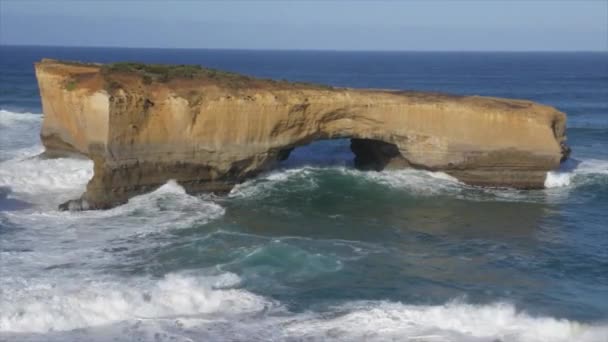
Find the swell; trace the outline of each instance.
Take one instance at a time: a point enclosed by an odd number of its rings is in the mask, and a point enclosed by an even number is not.
[[[410,197],[447,197],[475,201],[506,201],[543,202],[566,199],[561,192],[592,184],[604,186],[608,183],[608,161],[597,159],[586,159],[580,160],[570,159],[558,170],[546,173],[545,190],[520,190],[469,186],[444,173],[410,169],[376,172],[360,171],[350,168],[333,166],[327,167],[307,166],[273,171],[236,186],[228,196],[234,200],[251,199],[270,199],[274,196],[282,197],[297,193],[303,194],[318,191],[348,192],[348,196],[358,194],[363,196],[366,191],[387,191]]]
[[[224,340],[273,341],[296,340],[320,341],[324,340],[347,341],[360,340],[379,341],[409,339],[419,341],[556,341],[605,341],[608,333],[608,324],[585,324],[570,320],[532,316],[505,302],[477,305],[456,300],[440,305],[409,305],[397,302],[377,301],[357,301],[331,306],[322,311],[291,312],[282,304],[238,288],[240,280],[235,274],[224,273],[215,275],[199,276],[184,274],[170,274],[160,279],[134,279],[127,281],[97,281],[57,286],[50,284],[24,284],[17,290],[3,292],[3,310],[0,314],[0,329],[6,337],[14,341],[42,339],[49,341],[71,340],[86,335],[87,339],[125,341],[136,339],[168,341],[205,340]]]
[[[605,184],[608,179],[608,161],[597,159],[587,159],[581,160],[573,159],[569,159],[561,165],[559,170],[548,172],[544,187],[551,188],[573,186],[588,184],[592,182]]]

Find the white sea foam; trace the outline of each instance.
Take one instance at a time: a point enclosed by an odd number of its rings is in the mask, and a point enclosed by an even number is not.
[[[292,313],[276,302],[240,289],[215,289],[210,279],[170,275],[162,280],[137,284],[91,283],[84,288],[64,289],[45,287],[29,290],[37,294],[35,298],[24,298],[11,304],[0,318],[0,328],[6,332],[22,332],[10,335],[15,340],[27,340],[31,333],[46,332],[45,340],[71,340],[75,337],[99,340],[127,341],[143,336],[163,341],[227,340],[242,341],[419,341],[490,342],[499,341],[522,342],[568,341],[587,342],[608,342],[608,324],[590,325],[568,320],[549,317],[536,317],[517,310],[513,305],[506,303],[475,305],[455,301],[440,305],[407,305],[402,303],[378,301],[349,303],[319,312]]]
[[[126,204],[109,210],[97,212],[93,212],[92,216],[105,217],[112,217],[116,218],[121,222],[133,225],[133,231],[138,231],[142,227],[136,227],[142,224],[151,224],[143,231],[148,231],[150,227],[154,227],[154,231],[165,229],[185,227],[189,227],[197,223],[201,224],[217,218],[223,215],[225,211],[223,207],[216,203],[196,196],[188,195],[184,189],[174,181],[170,180],[164,185],[152,192],[131,198]]]
[[[3,214],[13,226],[28,228],[20,233],[21,240],[9,239],[4,244],[5,251],[0,251],[3,262],[11,265],[11,271],[37,278],[40,269],[46,269],[86,260],[89,268],[98,265],[102,267],[120,256],[107,249],[108,245],[125,250],[137,249],[140,243],[144,243],[147,236],[169,233],[174,230],[193,227],[198,224],[204,224],[224,215],[224,208],[216,203],[186,194],[183,188],[171,181],[153,192],[132,198],[128,203],[108,210],[73,212],[62,212],[52,208],[41,208],[37,206],[27,210],[8,211]],[[7,270],[0,268],[0,276],[10,274]],[[14,250],[18,251],[31,248],[32,252],[10,252]],[[90,270],[69,269],[75,273]]]
[[[3,249],[0,253],[0,257],[6,267],[0,267],[0,278],[16,273],[31,277],[40,277],[40,270],[86,260],[90,267],[97,265],[102,266],[118,256],[106,250],[111,245],[127,250],[138,248],[136,244],[149,234],[157,234],[206,223],[224,215],[224,208],[215,202],[187,194],[177,183],[170,181],[153,192],[132,198],[128,203],[109,210],[76,212],[60,212],[56,206],[64,201],[80,196],[92,174],[92,161],[65,158],[57,159],[40,159],[33,154],[24,158],[16,158],[0,163],[0,186],[2,192],[0,217],[11,227],[24,227],[19,239],[2,240]],[[74,269],[72,272],[85,274],[89,271]]]
[[[306,166],[301,168],[277,170],[258,176],[254,179],[249,180],[241,184],[237,184],[229,193],[229,197],[234,198],[264,197],[270,194],[269,191],[277,186],[282,185],[291,180],[295,181],[291,189],[295,191],[303,189],[313,190],[318,187],[313,174],[324,169]]]
[[[196,222],[207,221],[223,215],[224,209],[216,203],[186,194],[185,190],[174,181],[170,181],[153,192],[132,198],[124,205],[109,210],[75,213],[56,211],[57,205],[69,199],[77,198],[85,191],[86,185],[93,175],[93,164],[91,160],[66,158],[46,159],[35,157],[41,149],[28,156],[15,158],[0,163],[0,187],[9,188],[9,197],[26,201],[34,206],[34,212],[14,213],[10,217],[20,217],[27,221],[52,219],[73,221],[78,220],[85,222],[96,219],[121,218],[118,222],[123,224],[130,223],[137,225],[148,223],[157,228],[172,226],[187,226]]]
[[[17,113],[0,109],[0,161],[27,156],[32,149],[36,150],[41,149],[39,138],[40,127],[42,118],[42,114],[22,113]]]
[[[121,281],[62,280],[58,283],[29,284],[26,280],[21,285],[2,289],[2,309],[0,313],[0,331],[9,332],[37,332],[60,331],[110,324],[119,321],[145,319],[157,319],[216,313],[221,313],[225,315],[263,310],[270,302],[245,290],[231,289],[240,282],[238,276],[228,273],[212,277],[170,274],[159,280],[149,279],[125,279]]]
[[[344,167],[320,167],[306,166],[292,169],[276,170],[236,186],[228,196],[235,198],[264,198],[270,196],[280,189],[283,193],[287,191],[308,191],[317,189],[323,176],[339,175],[384,186],[392,189],[401,190],[417,196],[428,196],[445,195],[469,200],[528,201],[535,201],[560,200],[560,194],[552,192],[539,192],[521,191],[513,189],[501,189],[474,187],[465,184],[445,173],[411,169],[397,170],[387,170],[379,172],[358,170]],[[581,161],[571,160],[562,165],[561,169],[547,173],[545,184],[546,189],[576,186],[592,181],[604,179],[608,172],[608,160],[587,159]]]
[[[391,170],[379,172],[368,172],[351,169],[343,168],[342,172],[356,177],[361,176],[368,180],[394,188],[407,190],[418,195],[432,195],[457,189],[463,185],[457,179],[442,172],[435,172],[411,169],[395,170]]]
[[[608,326],[590,326],[566,320],[561,320],[549,317],[534,317],[522,312],[518,312],[511,304],[499,303],[487,305],[475,305],[458,302],[453,302],[437,306],[422,306],[385,302],[374,302],[370,303],[353,303],[336,309],[336,311],[345,313],[329,318],[323,317],[314,317],[289,324],[285,329],[289,335],[297,336],[306,340],[318,340],[331,339],[351,341],[357,340],[376,341],[397,340],[420,341],[520,341],[530,342],[553,341],[605,341],[608,336]]]
[[[24,152],[32,154],[19,156],[13,159],[0,163],[0,186],[9,187],[12,192],[31,202],[44,206],[49,205],[54,207],[62,201],[79,196],[84,190],[87,183],[93,174],[93,164],[91,160],[66,158],[54,159],[42,159],[35,156],[44,150],[40,147],[28,149]]]
[[[42,114],[24,113],[17,113],[4,110],[0,110],[0,125],[8,127],[2,133],[0,139],[3,143],[1,151],[3,156],[11,157],[0,162],[0,186],[10,187],[11,191],[26,196],[30,195],[30,199],[34,199],[38,196],[52,198],[59,193],[82,191],[93,173],[93,164],[90,160],[65,158],[55,159],[45,159],[36,157],[45,150],[39,140],[40,125],[42,118]],[[4,145],[5,139],[8,145]]]
[[[0,126],[9,127],[18,124],[36,123],[40,122],[42,118],[42,114],[28,113],[30,112],[19,113],[6,110],[0,108]]]
[[[587,159],[582,161],[574,160],[570,160],[564,163],[559,170],[548,172],[545,182],[545,187],[550,188],[570,186],[576,178],[588,179],[591,176],[604,176],[608,175],[608,161],[595,159]]]
[[[547,173],[547,175],[544,184],[546,188],[564,187],[570,185],[572,176],[572,173],[569,172],[551,171]]]
[[[574,171],[579,174],[593,174],[608,175],[608,160],[590,159],[586,159],[581,162]]]
[[[212,201],[186,194],[183,188],[172,180],[153,192],[132,198],[128,203],[109,210],[78,212],[59,212],[56,207],[61,203],[81,195],[93,173],[93,166],[90,160],[65,158],[55,159],[45,159],[36,157],[43,149],[39,146],[23,150],[25,154],[0,162],[0,205],[0,219],[10,227],[22,229],[19,239],[9,239],[0,241],[3,247],[0,254],[4,267],[0,267],[0,280],[14,274],[32,277],[42,276],[42,270],[85,260],[90,267],[97,265],[102,266],[119,256],[107,251],[107,246],[112,245],[128,250],[136,248],[138,242],[148,235],[205,223],[224,215],[224,208]],[[86,275],[90,270],[75,268],[72,274]]]
[[[403,189],[422,196],[436,194],[460,189],[464,185],[454,178],[444,173],[410,169],[377,172],[373,171],[362,171],[345,167],[327,167],[305,166],[300,168],[276,170],[238,185],[234,187],[229,196],[238,198],[257,197],[264,197],[271,194],[270,190],[279,188],[283,191],[287,191],[283,186],[289,182],[289,190],[293,191],[306,190],[313,190],[319,187],[317,178],[325,174],[335,174],[362,180],[386,186],[390,188]]]

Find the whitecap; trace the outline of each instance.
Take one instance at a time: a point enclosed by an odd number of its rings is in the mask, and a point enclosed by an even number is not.
[[[214,276],[199,276],[179,274],[169,274],[158,280],[148,278],[101,280],[73,279],[69,281],[62,279],[58,282],[34,283],[24,280],[19,284],[4,288],[2,292],[2,310],[0,314],[0,331],[9,332],[36,332],[63,331],[110,324],[121,321],[147,320],[208,314],[232,315],[247,312],[256,312],[264,309],[271,302],[245,290],[231,288],[237,285],[240,280],[235,274],[226,273]]]
[[[38,114],[27,112],[20,113],[16,112],[8,111],[9,110],[0,109],[0,126],[9,127],[20,124],[36,123],[40,122],[42,118],[42,114]]]
[[[99,217],[112,217],[117,219],[119,223],[131,226],[131,232],[138,231],[144,232],[164,230],[170,228],[188,228],[195,224],[203,224],[223,216],[225,212],[224,208],[215,202],[187,194],[184,188],[173,180],[169,180],[167,183],[152,192],[133,197],[126,204],[104,211],[84,213],[85,217],[88,214]],[[143,228],[138,226],[145,224]]]
[[[555,171],[551,171],[547,173],[547,175],[544,184],[545,187],[548,188],[562,187],[570,185],[571,181],[572,173],[566,172]]]
[[[332,173],[381,185],[396,189],[407,190],[418,195],[435,195],[460,189],[464,185],[456,179],[442,172],[434,172],[412,169],[376,171],[363,171],[351,168],[335,166],[327,167],[305,166],[300,168],[275,170],[247,181],[234,187],[228,197],[237,198],[266,197],[270,195],[272,191],[279,188],[283,191],[315,190],[319,187],[318,178]]]
[[[42,114],[24,113],[18,113],[4,110],[0,110],[0,129],[3,134],[0,134],[0,161],[20,157],[25,157],[30,149],[41,149],[39,136],[42,119]]]
[[[19,303],[18,315],[2,316],[1,325],[3,331],[38,332],[50,332],[44,335],[21,334],[12,336],[14,340],[26,340],[28,336],[44,336],[45,340],[60,340],[73,339],[128,341],[138,337],[166,341],[222,340],[251,341],[412,341],[491,342],[498,341],[521,342],[564,342],[568,341],[589,342],[607,341],[608,327],[605,323],[589,324],[546,316],[534,316],[518,310],[510,303],[472,304],[454,301],[439,305],[413,305],[384,301],[352,302],[320,311],[290,312],[281,304],[241,289],[213,290],[208,281],[175,275],[171,275],[156,283],[138,284],[132,289],[125,285],[97,283],[72,291],[41,288],[41,302],[34,305],[32,299]],[[55,292],[52,300],[47,292]]]
[[[602,177],[608,175],[608,161],[596,159],[588,159],[582,160],[570,159],[563,163],[558,170],[548,172],[545,181],[545,187],[548,188],[565,187],[576,184],[575,180],[579,179],[582,181],[577,184],[584,184],[593,177],[601,176]]]
[[[441,305],[410,305],[392,302],[371,302],[351,303],[334,309],[337,314],[330,317],[316,316],[294,322],[285,327],[286,334],[305,340],[323,340],[328,339],[344,341],[362,340],[371,341],[401,340],[426,341],[520,341],[524,342],[565,341],[606,341],[608,334],[608,325],[591,326],[568,320],[549,317],[535,317],[517,310],[511,303],[497,303],[482,305],[469,304],[458,301],[454,301]]]
[[[295,181],[290,188],[293,191],[304,190],[302,189],[312,190],[318,188],[318,184],[316,182],[314,173],[323,170],[323,168],[305,166],[305,167],[290,169],[281,169],[262,174],[255,178],[246,181],[233,187],[233,188],[227,196],[231,198],[241,198],[264,197],[269,196],[272,190],[277,188],[277,186],[283,187],[283,190],[287,191],[286,182]]]
[[[102,244],[112,240],[128,237],[140,237],[153,233],[161,233],[168,230],[192,227],[197,224],[204,224],[224,215],[225,209],[217,203],[195,196],[188,195],[183,188],[174,181],[170,181],[153,192],[131,198],[126,204],[107,210],[77,211],[58,211],[56,207],[50,208],[33,207],[33,209],[5,213],[6,217],[15,225],[27,227],[30,234],[47,234],[51,231],[58,231],[63,232],[65,238],[76,233],[81,240],[81,244],[85,245],[89,239],[96,244]],[[59,241],[53,240],[49,247]]]
[[[406,190],[417,195],[436,195],[442,193],[451,192],[455,190],[459,190],[464,184],[460,182],[455,178],[443,172],[433,172],[429,171],[412,169],[388,170],[377,172],[371,171],[361,171],[353,169],[342,168],[340,172],[356,177],[362,177],[367,180],[396,189]]]
[[[112,252],[114,248],[125,251],[134,251],[151,242],[158,248],[162,245],[157,239],[176,230],[203,225],[224,215],[225,209],[215,202],[187,194],[184,189],[172,180],[153,192],[131,198],[126,204],[107,210],[99,210],[74,212],[57,210],[58,198],[68,199],[79,196],[84,189],[88,176],[79,175],[75,172],[65,174],[76,178],[53,177],[48,174],[42,176],[28,184],[27,176],[23,181],[1,177],[3,169],[0,168],[0,179],[5,181],[16,190],[9,195],[18,200],[28,201],[33,206],[20,210],[2,212],[2,216],[10,226],[20,230],[18,239],[1,240],[4,250],[0,252],[0,256],[7,267],[0,268],[0,278],[15,273],[34,278],[40,277],[51,267],[55,272],[70,276],[85,276],[97,267],[104,267],[120,260],[124,254]],[[82,162],[68,159],[58,164],[64,167]],[[62,267],[72,263],[84,263],[87,267],[70,267],[63,270]],[[27,250],[13,254],[12,250]],[[48,159],[34,162],[48,163]],[[83,181],[77,185],[77,180]]]
[[[26,154],[0,163],[0,186],[7,187],[20,198],[43,207],[56,207],[61,202],[78,196],[83,192],[89,179],[93,176],[93,162],[85,159],[73,159],[69,158],[47,159],[36,157],[38,153],[42,152],[43,148],[32,148],[26,150]]]
[[[574,171],[575,173],[582,174],[589,174],[608,175],[608,160],[590,159],[584,159],[580,163]]]
[[[0,163],[0,187],[10,188],[9,195],[12,199],[22,200],[33,205],[35,209],[21,213],[11,213],[9,217],[14,218],[16,223],[34,223],[39,220],[56,220],[59,226],[62,220],[72,221],[81,220],[83,224],[98,224],[90,220],[112,218],[121,218],[113,224],[127,226],[151,225],[158,230],[170,227],[184,227],[196,223],[205,222],[223,215],[224,209],[214,202],[205,200],[199,197],[188,195],[184,189],[174,181],[170,181],[152,192],[131,198],[126,204],[105,211],[73,212],[57,212],[57,206],[67,200],[79,197],[86,189],[86,185],[93,176],[93,162],[86,159],[63,158],[51,159],[40,158],[34,153],[30,156],[15,158]]]

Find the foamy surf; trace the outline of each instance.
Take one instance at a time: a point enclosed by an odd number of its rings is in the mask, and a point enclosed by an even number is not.
[[[547,173],[547,175],[544,184],[545,188],[554,188],[567,186],[571,184],[572,173],[569,172],[551,171]]]
[[[449,192],[455,190],[464,185],[455,178],[443,172],[434,172],[422,170],[407,169],[401,170],[392,170],[377,172],[368,172],[351,169],[342,169],[342,172],[355,176],[361,176],[370,181],[387,186],[391,188],[410,190],[409,191],[418,195],[434,195]]]
[[[523,341],[527,342],[562,341],[605,341],[608,336],[608,325],[591,326],[567,320],[562,320],[549,317],[534,317],[524,312],[518,311],[513,305],[506,303],[498,303],[483,305],[476,305],[456,301],[436,306],[412,305],[390,302],[351,303],[333,309],[340,313],[330,318],[313,317],[293,323],[286,327],[288,334],[297,336],[306,340],[317,340],[332,339],[346,341],[362,340],[371,341],[403,340],[418,341]]]
[[[14,158],[24,157],[31,154],[32,151],[40,150],[42,148],[39,141],[39,135],[42,118],[42,114],[24,113],[18,113],[5,110],[0,110],[0,162]]]
[[[27,112],[16,112],[0,109],[0,126],[10,127],[14,125],[22,124],[35,123],[39,123],[42,118],[42,114],[39,114]]]
[[[300,313],[290,312],[281,304],[241,289],[215,288],[213,279],[178,275],[170,275],[161,280],[134,284],[92,283],[78,289],[37,288],[37,299],[25,298],[11,302],[0,318],[0,329],[16,341],[42,336],[35,333],[44,333],[45,340],[70,340],[84,333],[88,340],[128,341],[143,336],[162,341],[194,341],[199,340],[220,341],[430,341],[483,342],[505,341],[516,342],[571,342],[606,342],[608,337],[608,325],[590,325],[564,319],[529,315],[510,304],[501,302],[482,305],[476,305],[455,301],[440,305],[408,305],[396,302],[377,301],[363,302],[349,302],[321,312],[307,311]],[[238,284],[238,278],[228,274],[219,277],[228,277],[231,286]]]
[[[315,180],[314,173],[323,169],[312,167],[302,167],[293,169],[275,170],[246,181],[233,187],[228,196],[232,198],[240,198],[265,197],[269,195],[271,190],[277,186],[285,185],[291,182],[292,187],[288,188],[284,187],[285,191],[313,190],[319,187]]]
[[[126,204],[109,210],[77,213],[61,213],[56,210],[59,204],[70,199],[77,198],[85,191],[87,182],[93,177],[93,162],[89,160],[68,158],[48,159],[37,157],[43,151],[42,147],[28,148],[25,154],[0,163],[0,187],[6,188],[7,196],[12,200],[23,201],[27,206],[31,206],[33,212],[27,211],[22,215],[14,212],[11,216],[20,217],[32,219],[36,216],[55,217],[68,220],[119,217],[130,221],[134,224],[147,223],[141,217],[146,216],[155,227],[176,226],[188,226],[196,222],[205,222],[223,215],[224,209],[214,202],[186,194],[185,190],[174,181],[170,181],[152,192],[131,198]]]
[[[155,191],[132,198],[126,204],[107,210],[72,212],[57,211],[58,204],[81,195],[92,175],[92,162],[87,160],[63,158],[59,159],[41,159],[33,155],[26,158],[16,158],[0,163],[0,187],[2,191],[0,218],[8,227],[19,227],[23,229],[20,240],[0,240],[3,247],[0,256],[4,264],[11,265],[12,273],[5,273],[4,268],[0,268],[0,275],[7,276],[16,273],[38,277],[41,268],[63,267],[77,260],[86,260],[89,266],[105,264],[122,256],[107,248],[109,244],[127,252],[137,247],[138,241],[145,242],[148,235],[158,235],[182,228],[190,228],[207,223],[224,215],[224,208],[215,202],[187,194],[183,188],[173,181],[169,181]],[[86,271],[74,269],[75,274],[85,275]],[[66,243],[73,247],[66,250]]]
[[[109,210],[102,211],[100,215],[105,217],[110,216],[126,221],[133,226],[133,231],[141,231],[141,227],[135,227],[149,220],[155,231],[166,229],[171,229],[191,227],[196,224],[203,224],[220,217],[224,214],[225,210],[222,206],[212,201],[196,196],[189,195],[177,182],[171,180],[153,192],[137,196],[132,198],[125,204]],[[148,231],[144,228],[143,232]],[[135,218],[133,221],[129,218]]]
[[[451,192],[465,186],[454,178],[444,173],[410,169],[400,170],[390,170],[378,172],[374,171],[362,171],[352,168],[336,166],[325,167],[311,166],[298,167],[300,168],[275,170],[247,181],[234,187],[228,196],[235,198],[266,197],[270,195],[273,190],[280,188],[284,191],[312,191],[319,188],[319,180],[323,177],[342,177],[356,181],[361,181],[394,189],[408,190],[413,194],[425,196]]]
[[[28,153],[0,163],[0,186],[10,188],[12,195],[42,207],[55,207],[63,201],[79,196],[85,189],[87,183],[93,175],[93,164],[91,160],[66,158],[52,159],[43,159],[36,156],[44,150],[40,148],[33,148],[26,151]]]
[[[588,159],[582,161],[571,159],[562,164],[559,170],[547,172],[545,183],[545,188],[553,188],[570,186],[576,182],[573,181],[578,180],[583,184],[593,177],[604,177],[608,176],[608,160]]]
[[[262,199],[294,193],[302,194],[317,191],[335,191],[328,188],[338,183],[349,184],[350,189],[376,188],[378,192],[383,188],[404,193],[411,196],[422,197],[442,196],[473,201],[540,202],[559,202],[567,199],[562,192],[553,188],[574,187],[592,182],[604,182],[608,173],[608,160],[587,159],[581,161],[571,160],[565,163],[560,170],[548,172],[544,184],[548,191],[526,191],[504,188],[486,188],[467,185],[446,173],[412,169],[376,171],[362,171],[346,167],[330,166],[326,167],[312,166],[275,170],[235,186],[228,197],[238,199]]]
[[[263,310],[270,303],[261,297],[244,290],[233,289],[241,280],[234,274],[226,273],[215,276],[197,276],[178,274],[170,274],[159,280],[149,279],[125,279],[120,281],[94,280],[60,279],[57,283],[52,279],[47,283],[31,283],[23,279],[18,286],[5,287],[2,293],[2,310],[0,314],[0,331],[24,333],[30,332],[41,333],[52,331],[66,331],[110,324],[126,320],[130,321],[185,317],[214,313],[229,315],[246,312],[255,312]]]
[[[43,221],[49,226],[56,229],[63,229],[73,227],[80,229],[91,229],[90,236],[98,243],[103,242],[107,243],[120,238],[136,238],[140,239],[151,234],[160,234],[184,228],[192,228],[198,225],[203,225],[224,215],[225,209],[220,205],[212,201],[186,194],[185,190],[174,181],[170,181],[155,191],[131,198],[127,203],[108,210],[76,211],[76,212],[52,210],[28,212],[19,211],[8,213],[7,216],[15,223],[25,226],[40,227],[39,222]]]

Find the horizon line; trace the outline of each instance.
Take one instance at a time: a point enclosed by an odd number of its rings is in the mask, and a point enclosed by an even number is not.
[[[608,53],[608,49],[594,50],[477,50],[473,49],[467,50],[442,50],[438,49],[386,50],[382,49],[374,50],[352,49],[329,49],[313,48],[309,49],[305,48],[226,48],[204,47],[143,47],[121,46],[85,45],[69,45],[35,44],[6,44],[0,43],[0,47],[45,47],[68,48],[113,49],[127,49],[172,50],[214,50],[237,51],[266,51],[289,52],[379,52],[387,52],[391,53],[398,52],[476,52],[493,52],[530,53],[550,53],[554,52],[567,53]]]

